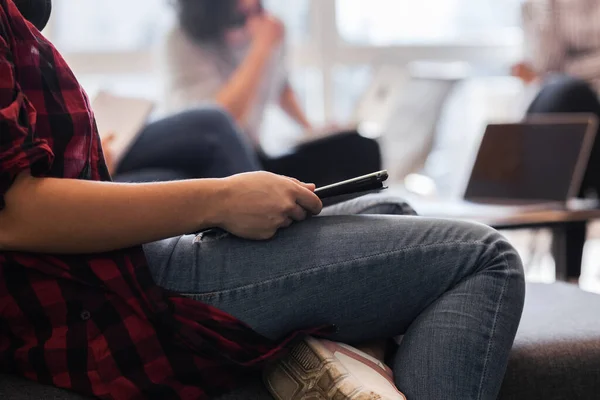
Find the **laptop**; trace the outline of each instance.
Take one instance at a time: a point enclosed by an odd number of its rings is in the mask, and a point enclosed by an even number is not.
[[[464,194],[464,200],[477,203],[519,205],[535,204],[552,202],[563,203],[570,199],[577,197],[583,178],[597,131],[597,118],[591,115],[540,115],[530,117],[521,123],[507,124],[492,124],[487,127],[478,150]]]
[[[580,189],[598,127],[598,120],[594,115],[582,114],[558,114],[554,115],[534,115],[519,123],[488,125],[473,161],[471,171],[463,191],[462,200],[446,201],[428,201],[424,199],[415,199],[426,213],[429,207],[443,207],[444,214],[455,214],[460,216],[491,214],[520,211],[539,211],[553,209],[570,209]]]
[[[118,164],[130,148],[145,125],[155,105],[153,101],[141,98],[119,96],[105,91],[101,91],[93,98],[92,105],[99,133],[101,137],[111,134],[115,135],[115,139],[111,142],[110,149],[113,155],[115,163]]]

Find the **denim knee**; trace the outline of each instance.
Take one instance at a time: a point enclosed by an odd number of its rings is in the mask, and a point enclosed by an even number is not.
[[[222,108],[215,106],[205,106],[207,107],[189,109],[180,113],[173,117],[176,121],[175,123],[180,126],[186,126],[196,130],[203,129],[215,130],[226,133],[231,132],[235,132],[237,129],[236,124],[232,117]]]
[[[502,264],[506,264],[501,268],[506,268],[510,273],[523,279],[524,275],[523,268],[521,259],[517,251],[511,243],[500,233],[495,229],[483,224],[466,222],[460,222],[466,233],[462,240],[484,243],[486,247],[486,253],[492,258],[501,257],[503,260]],[[479,268],[486,268],[488,265],[480,265]]]
[[[485,226],[480,228],[485,231],[485,243],[489,245],[490,250],[496,253],[496,257],[501,257],[501,262],[497,263],[492,263],[479,267],[484,269],[489,268],[501,273],[507,277],[507,281],[506,290],[513,299],[516,308],[519,303],[522,310],[525,294],[525,276],[521,258],[514,246],[501,234],[493,228]],[[515,312],[519,310],[515,308]]]

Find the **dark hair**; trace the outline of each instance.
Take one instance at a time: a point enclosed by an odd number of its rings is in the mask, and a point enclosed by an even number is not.
[[[237,0],[177,0],[176,5],[177,5],[178,21],[183,31],[191,38],[198,41],[218,41],[222,40],[224,34],[227,29],[237,23],[236,16]]]
[[[43,30],[50,18],[52,9],[52,4],[51,0],[14,0],[15,4],[24,18],[34,25],[39,31]]]

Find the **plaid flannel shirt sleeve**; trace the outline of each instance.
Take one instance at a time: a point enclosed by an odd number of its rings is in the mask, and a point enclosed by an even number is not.
[[[13,61],[13,56],[6,31],[8,27],[5,14],[3,9],[0,13],[0,210],[4,208],[4,197],[17,175],[24,171],[30,171],[33,176],[41,176],[50,169],[53,159],[53,152],[46,140],[38,139],[35,134],[36,111],[21,89],[16,77],[16,73]]]

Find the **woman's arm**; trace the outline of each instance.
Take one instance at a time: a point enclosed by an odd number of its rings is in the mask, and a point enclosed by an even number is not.
[[[26,171],[20,174],[4,197],[5,207],[0,213],[0,250],[69,254],[105,252],[214,227],[222,228],[241,237],[252,239],[265,239],[273,236],[278,229],[305,218],[307,213],[318,214],[323,205],[313,192],[315,186],[302,184],[280,176],[263,172],[244,174],[217,180],[198,180],[145,184],[122,184],[64,179],[34,178]]]
[[[5,249],[55,253],[85,253],[109,251],[216,226],[224,182],[216,180],[187,181],[164,183],[131,185],[66,179],[34,178],[27,173],[21,173],[5,196],[5,209],[0,212],[0,247]]]
[[[225,109],[237,122],[243,128],[246,124],[246,119],[249,111],[254,103],[263,78],[265,69],[271,56],[271,49],[261,41],[255,41],[252,45],[249,53],[225,85],[221,87],[215,98],[216,103]]]
[[[227,110],[241,126],[245,126],[247,116],[256,98],[257,93],[264,78],[265,70],[272,57],[273,51],[280,46],[286,30],[280,20],[267,14],[262,16],[252,18],[249,22],[249,28],[253,36],[252,44],[248,54],[226,85],[222,87],[216,96],[217,103]]]
[[[311,131],[312,127],[299,103],[296,95],[293,89],[289,83],[287,83],[284,88],[281,94],[279,104],[283,111],[299,125],[306,131]]]

